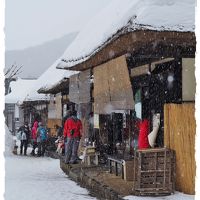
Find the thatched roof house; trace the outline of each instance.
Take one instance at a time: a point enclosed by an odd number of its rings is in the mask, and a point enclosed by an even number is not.
[[[111,2],[106,8],[90,21],[86,27],[81,31],[62,56],[62,61],[58,64],[57,68],[60,68],[76,70],[84,70],[90,67],[96,66],[116,57],[129,53],[136,54],[146,45],[153,50],[157,49],[158,51],[165,46],[173,45],[173,47],[183,46],[195,46],[194,22],[195,16],[195,0],[159,1],[158,0],[148,1],[117,0]]]
[[[91,73],[93,77],[93,110],[95,114],[103,115],[112,113],[118,110],[126,111],[135,110],[140,110],[141,119],[148,118],[152,121],[153,116],[153,112],[161,114],[160,126],[157,138],[160,140],[160,146],[166,146],[176,151],[177,169],[176,186],[178,190],[188,193],[193,194],[194,190],[195,165],[194,154],[195,128],[194,107],[195,89],[194,62],[196,46],[195,27],[195,0],[151,0],[134,0],[114,0],[106,8],[90,21],[86,27],[80,32],[74,41],[66,50],[57,66],[59,68],[72,70],[85,71],[91,69]],[[105,127],[115,136],[120,127],[112,131],[109,126]],[[187,157],[189,153],[191,161],[188,165]],[[180,147],[183,147],[188,154],[186,156]],[[183,113],[188,113],[184,118],[183,122]],[[116,141],[112,141],[110,143],[112,146]],[[187,141],[190,136],[191,144]],[[184,162],[185,169],[181,168]],[[191,172],[193,176],[187,177]],[[176,116],[174,121],[172,116]],[[168,138],[174,138],[172,141]],[[174,108],[171,104],[175,104]],[[169,109],[169,117],[167,109]],[[189,131],[187,127],[191,127]]]

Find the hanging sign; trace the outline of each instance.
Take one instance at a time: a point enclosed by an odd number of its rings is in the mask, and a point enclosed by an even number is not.
[[[94,128],[100,129],[99,128],[99,114],[94,114]]]

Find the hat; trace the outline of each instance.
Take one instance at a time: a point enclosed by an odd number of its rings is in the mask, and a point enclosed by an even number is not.
[[[66,112],[66,116],[71,116],[72,113],[71,110],[67,110]]]
[[[75,116],[77,115],[77,111],[75,110],[71,112],[73,113],[70,115]]]

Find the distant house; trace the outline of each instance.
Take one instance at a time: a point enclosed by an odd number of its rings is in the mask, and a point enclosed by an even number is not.
[[[35,84],[36,80],[24,79],[18,79],[15,81],[10,83],[10,88],[9,86],[10,93],[5,96],[5,112],[4,110],[5,116],[5,120],[8,127],[10,131],[14,134],[15,134],[18,129],[24,122],[24,113],[22,105],[24,100],[25,100],[27,93],[34,84]]]
[[[116,153],[117,143],[124,143],[130,152],[134,145],[133,138],[132,119],[134,111],[139,120],[148,119],[151,125],[149,131],[153,130],[153,118],[155,114],[159,113],[160,117],[160,124],[157,136],[156,147],[162,147],[166,146],[176,151],[176,189],[185,193],[194,194],[195,166],[194,152],[195,138],[195,127],[196,127],[194,115],[195,87],[194,62],[196,47],[196,39],[194,31],[195,7],[195,1],[191,0],[182,1],[176,1],[172,3],[165,1],[160,2],[156,1],[146,2],[148,1],[115,0],[100,13],[79,33],[77,37],[63,55],[57,68],[76,70],[80,71],[80,75],[90,71],[94,84],[91,92],[93,101],[92,104],[92,109],[95,115],[94,127],[99,130],[98,142],[108,146],[108,154]],[[190,162],[187,161],[189,156]]]

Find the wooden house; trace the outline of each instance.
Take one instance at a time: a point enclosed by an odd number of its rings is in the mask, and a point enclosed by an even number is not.
[[[63,126],[63,118],[65,117],[68,110],[73,110],[75,109],[75,105],[74,103],[69,101],[69,96],[68,98],[69,90],[69,78],[62,78],[64,79],[60,80],[55,84],[49,87],[44,87],[46,88],[41,87],[38,91],[38,93],[49,94],[50,94],[50,102],[48,106],[48,115],[47,126],[50,130],[52,136],[56,136],[56,125],[61,126]]]
[[[36,80],[24,79],[18,79],[15,81],[10,83],[9,91],[11,91],[5,97],[5,120],[8,127],[10,131],[14,134],[18,131],[19,127],[24,124],[25,121],[30,122],[24,116],[23,101],[24,101],[31,86],[35,84]]]
[[[75,72],[71,76],[71,70],[70,73],[70,77],[66,76],[66,77],[62,79],[57,81],[57,83],[49,87],[44,88],[40,88],[37,92],[42,93],[50,94],[55,96],[55,99],[59,97],[61,105],[59,107],[57,102],[56,100],[55,104],[57,107],[57,109],[61,110],[62,116],[59,118],[60,120],[65,117],[67,111],[70,110],[77,110],[78,114],[78,116],[81,120],[83,125],[83,134],[82,141],[87,140],[89,136],[88,134],[89,126],[89,119],[91,111],[91,75],[90,70],[86,70],[85,72],[80,74],[76,72]],[[49,124],[53,124],[50,126],[53,127],[54,122],[48,117]],[[56,112],[59,110],[55,111]]]
[[[127,149],[131,150],[133,143],[131,122],[132,112],[136,112],[136,116],[141,119],[148,119],[151,123],[151,131],[153,127],[152,121],[154,114],[159,113],[160,117],[160,124],[157,136],[156,143],[157,147],[168,147],[176,151],[176,189],[189,194],[194,194],[195,166],[194,151],[195,147],[195,131],[196,125],[194,115],[195,89],[194,58],[195,60],[196,40],[194,30],[194,17],[195,7],[194,2],[189,0],[182,4],[178,2],[170,5],[166,3],[167,6],[159,5],[154,2],[142,5],[145,2],[136,2],[126,0],[126,2],[118,1],[110,5],[99,15],[93,20],[85,28],[77,37],[75,41],[66,51],[57,67],[58,68],[82,71],[80,75],[89,70],[93,78],[92,97],[92,110],[94,113],[94,126],[98,131],[97,141],[107,146],[106,150],[108,154],[115,153],[116,147],[118,143],[125,143]],[[99,27],[98,32],[91,29],[96,24],[106,24]],[[182,15],[177,14],[177,7],[178,11]],[[114,12],[119,14],[114,16]]]

